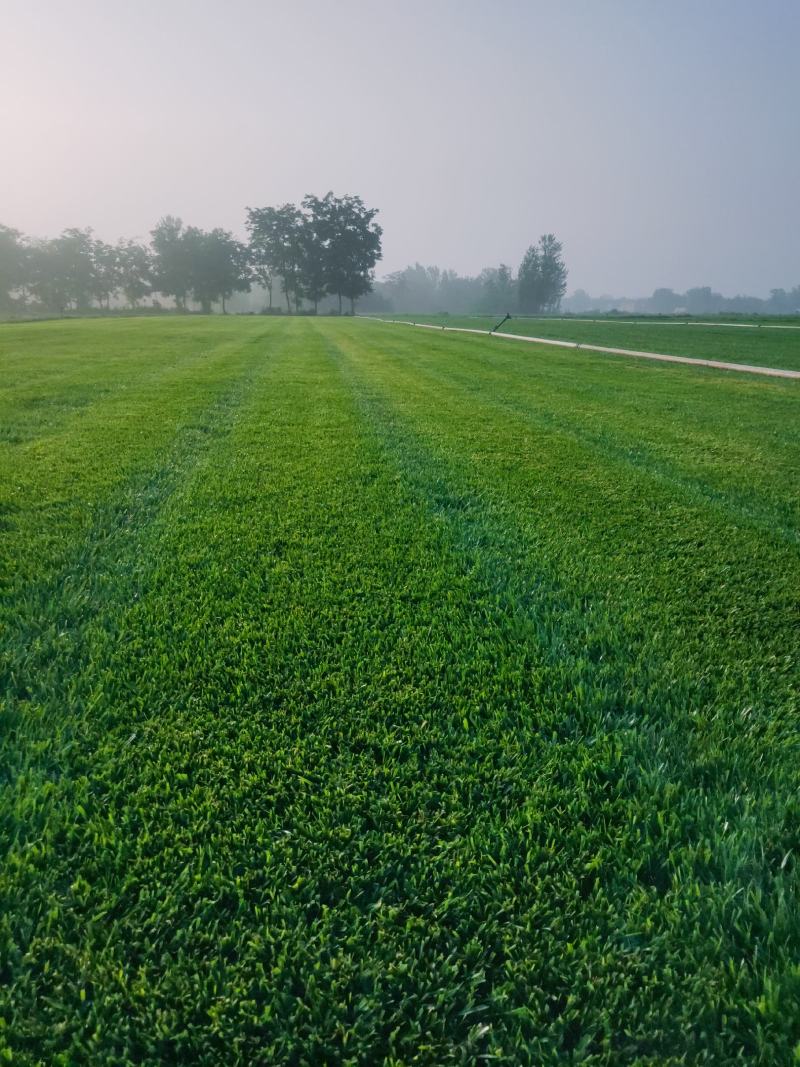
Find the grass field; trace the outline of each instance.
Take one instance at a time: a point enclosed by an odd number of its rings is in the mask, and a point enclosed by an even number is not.
[[[0,1061],[29,1065],[120,1064],[789,1064],[800,1060],[798,648],[800,393],[797,383],[344,320],[271,320],[220,316],[0,326],[0,516],[2,544],[2,865],[0,869]]]
[[[598,320],[514,317],[500,328],[505,332],[558,340],[728,362],[800,370],[800,327],[800,320],[776,320],[765,327],[745,328],[739,325],[721,325],[708,326],[682,321],[655,320],[636,322],[617,322],[612,317]],[[400,315],[384,317],[419,322],[491,330],[503,317],[457,316],[419,316]],[[777,329],[775,325],[780,322],[794,327]]]

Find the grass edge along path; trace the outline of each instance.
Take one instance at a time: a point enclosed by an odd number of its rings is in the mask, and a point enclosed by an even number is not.
[[[495,551],[495,561],[492,581],[496,584],[498,571],[509,573],[503,561],[515,557],[519,550],[519,542],[514,538],[508,540],[508,526],[499,518],[504,506],[502,501],[509,487],[506,483],[500,492],[500,500],[492,498],[491,477],[485,478],[478,477],[478,485],[469,486],[468,482],[461,481],[470,469],[477,474],[477,468],[469,460],[475,446],[470,439],[470,433],[465,429],[478,419],[478,412],[475,408],[475,398],[481,396],[481,383],[474,384],[475,392],[469,394],[470,411],[459,412],[452,396],[448,396],[444,388],[446,375],[420,376],[420,365],[407,365],[404,360],[396,358],[393,353],[381,351],[380,356],[374,346],[374,337],[369,343],[363,335],[350,338],[346,350],[351,357],[350,363],[360,367],[361,389],[365,391],[365,403],[368,409],[375,413],[372,417],[385,427],[388,439],[396,443],[392,446],[408,456],[404,463],[410,463],[414,479],[422,479],[420,486],[436,503],[436,509],[445,508],[442,518],[445,522],[455,521],[457,527],[466,523],[469,531],[464,544],[474,553],[473,566],[480,570],[485,564],[490,564]],[[754,833],[743,853],[756,854],[775,825],[788,818],[790,823],[794,823],[796,806],[792,800],[795,790],[789,790],[777,807],[773,807],[772,786],[765,783],[765,788],[762,792],[758,783],[759,776],[763,776],[763,759],[767,750],[774,755],[775,765],[781,765],[797,783],[797,776],[793,768],[798,752],[798,737],[791,710],[791,689],[782,684],[779,690],[783,692],[783,702],[789,697],[789,705],[784,707],[781,726],[777,720],[769,724],[768,712],[761,725],[767,729],[767,735],[771,735],[773,725],[777,731],[746,772],[741,763],[736,778],[731,779],[729,802],[745,782],[749,784],[745,787],[761,793],[762,813],[756,820],[762,825],[756,832],[754,823],[750,826]],[[681,795],[682,803],[690,807],[696,804],[699,819],[704,819],[699,814],[703,809],[709,820],[704,831],[700,829],[700,822],[696,823],[695,830],[701,838],[707,832],[710,846],[716,851],[725,847],[723,840],[718,838],[719,827],[724,823],[727,830],[728,823],[724,815],[720,818],[718,809],[716,814],[712,814],[715,804],[721,802],[724,810],[726,802],[719,796],[712,799],[702,784],[698,791],[697,762],[704,763],[702,735],[697,735],[693,744],[701,742],[691,755],[686,751],[676,756],[674,761],[663,762],[669,747],[665,736],[658,736],[661,732],[654,721],[653,752],[659,752],[660,767],[664,769],[672,762],[673,770],[678,781],[682,780],[681,785],[675,784],[676,795]],[[425,424],[414,413],[414,404],[411,398],[416,388],[418,397],[426,397],[430,408],[429,417],[445,411],[452,425],[459,427],[459,435],[464,438],[445,462],[445,469],[449,470],[449,479],[456,475],[456,470],[462,468],[462,474],[452,486],[451,504],[446,502],[449,495],[433,472],[441,468],[443,456],[439,443],[446,436],[440,428],[432,432],[433,423],[429,421],[427,432],[422,432]],[[689,723],[694,715],[707,716],[715,702],[712,698],[715,683],[710,681],[705,693],[701,695],[704,688],[702,682],[696,693],[692,693],[691,687],[679,693],[681,682],[675,689],[676,677],[656,699],[656,704],[671,709],[673,714],[683,707],[682,713],[691,716],[684,722]],[[575,632],[565,641],[557,628],[547,640],[554,640],[558,656],[575,656],[575,664],[580,663],[594,639],[581,631],[582,621]],[[728,693],[721,706],[713,711],[712,718],[732,716],[730,725],[722,727],[723,733],[730,729],[734,734],[740,730],[738,719],[738,697],[743,695],[748,689],[746,684],[740,692],[736,685],[728,686]],[[795,932],[792,936],[796,942],[797,907],[791,904],[791,894],[780,885],[778,889],[779,908],[787,922],[780,921],[781,928],[787,933],[794,926]],[[665,662],[659,667],[656,659],[653,693],[632,711],[631,724],[643,714],[648,715],[648,702],[658,693],[660,686],[658,675],[659,671],[666,671],[668,677],[671,670],[675,670],[681,658],[677,657],[670,669]],[[389,364],[396,388],[396,393],[377,388],[376,365],[382,362]],[[783,977],[784,989],[791,1003],[797,1003],[799,992],[796,969],[789,964]],[[602,632],[605,625],[601,622],[603,611],[601,604],[592,604],[592,596],[587,590],[583,594],[585,599],[579,598],[585,607],[590,606],[589,626],[598,626]],[[524,603],[530,603],[532,594],[524,581],[513,593],[513,586],[509,588],[509,606]],[[626,703],[625,690],[634,684],[635,670],[642,669],[638,666],[625,682],[618,682],[615,688],[623,707]],[[780,867],[779,882],[783,882],[783,870],[789,857],[785,851],[779,855],[774,854],[774,862]],[[622,620],[618,619],[616,625],[610,618],[606,624],[609,635],[618,629]],[[516,411],[516,418],[511,417],[518,427],[512,433],[523,434],[524,423],[517,423],[521,413]],[[704,673],[702,661],[687,669],[697,671],[698,677],[702,680]],[[620,726],[625,734],[624,716],[620,708],[620,719],[618,725],[611,730],[615,735]],[[641,665],[642,661],[634,654],[628,657],[631,664]],[[562,518],[566,528],[570,527],[570,518],[565,510]],[[674,801],[663,801],[662,807],[667,808],[676,805]],[[636,765],[647,766],[649,761],[645,757],[640,763],[634,758]],[[694,509],[694,504],[686,501],[687,514]],[[438,461],[428,450],[431,446],[440,457]],[[577,623],[581,616],[579,611],[571,618]],[[702,711],[703,704],[710,698],[713,702]],[[498,516],[501,526],[495,526],[493,516]],[[779,555],[786,555],[784,548],[777,546]],[[722,712],[726,701],[730,707],[730,712]],[[720,575],[725,576],[726,566],[720,566]],[[575,642],[573,653],[567,652],[573,641]],[[698,563],[705,569],[708,565],[707,560]],[[721,526],[726,525],[724,515],[720,517]],[[465,378],[469,377],[469,370],[465,368],[463,372]],[[587,681],[585,691],[591,690],[591,683]],[[690,728],[687,732],[687,738],[695,732]],[[733,867],[728,867],[729,874],[737,865],[734,861]],[[695,1050],[694,1055],[701,1053],[699,1045]],[[799,710],[795,700],[794,715]],[[715,725],[715,730],[723,726],[720,722]],[[734,927],[738,925],[738,920],[731,920]],[[472,435],[475,440],[480,437],[480,433]],[[498,447],[493,440],[489,447]],[[491,399],[486,399],[485,404],[491,405]],[[494,540],[497,547],[493,550],[491,546]],[[695,657],[699,647],[695,642]],[[648,480],[648,472],[644,470],[645,479]],[[646,568],[647,564],[643,558],[642,566]],[[760,911],[760,902],[756,907],[756,912]],[[556,604],[561,595],[556,593]],[[748,550],[742,549],[743,558]],[[787,648],[783,646],[783,653],[788,653]],[[420,444],[423,440],[427,442],[424,447]],[[781,807],[788,801],[788,808]],[[759,902],[763,898],[758,891]],[[740,871],[744,873],[745,868],[740,866]],[[737,781],[739,772],[743,777]],[[569,624],[565,622],[565,626],[569,631]],[[771,706],[768,698],[766,707]],[[556,612],[556,618],[563,607]],[[654,803],[654,809],[661,805]],[[461,391],[466,392],[462,384]],[[685,680],[692,676],[687,674]],[[790,548],[788,554],[793,555]]]
[[[474,334],[504,339],[614,355],[641,358],[655,361],[675,363],[727,371],[731,371],[792,379],[800,379],[800,370],[794,370],[725,362],[716,360],[695,358],[651,352],[602,346],[590,343],[522,335],[490,330],[485,330],[421,323],[409,320],[387,319],[369,316],[371,320],[390,324],[403,325],[438,331],[442,333],[461,333]]]

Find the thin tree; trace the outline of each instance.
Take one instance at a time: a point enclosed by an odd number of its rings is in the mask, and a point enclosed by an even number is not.
[[[262,269],[281,276],[283,291],[286,297],[288,313],[292,312],[291,296],[298,303],[298,278],[301,255],[300,233],[302,216],[295,205],[287,203],[278,207],[248,208],[246,226],[250,236],[251,254],[256,257]]]
[[[154,281],[157,291],[175,299],[176,307],[180,310],[186,310],[186,300],[191,287],[190,250],[182,220],[173,216],[164,216],[151,233],[152,238]]]
[[[543,309],[552,312],[557,310],[566,291],[567,283],[567,270],[563,258],[563,247],[553,234],[545,234],[540,239],[539,245],[540,251],[540,261],[543,295]]]
[[[138,306],[139,301],[153,291],[153,258],[149,249],[145,246],[130,240],[120,240],[116,247],[119,281],[119,285],[130,307],[134,308]]]
[[[223,314],[226,313],[226,301],[236,292],[250,290],[249,261],[246,247],[234,239],[231,233],[220,228],[207,232],[191,226],[185,232],[184,238],[189,252],[189,285],[194,299],[200,303],[204,313],[210,313],[214,302],[221,301]]]
[[[0,225],[0,310],[10,310],[14,305],[14,292],[23,290],[25,286],[28,272],[27,267],[28,251],[22,240],[22,236],[20,232],[12,228]]]

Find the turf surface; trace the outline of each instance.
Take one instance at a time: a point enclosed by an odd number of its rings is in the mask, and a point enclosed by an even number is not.
[[[2,524],[2,868],[0,872],[0,1056],[19,1064],[473,1064],[789,1063],[800,1056],[798,663],[800,391],[795,383],[463,338],[363,322],[217,318],[0,326],[0,520]]]
[[[747,328],[737,325],[700,325],[683,321],[656,320],[624,323],[608,318],[600,320],[514,317],[500,328],[505,332],[588,344],[735,363],[800,370],[800,327],[800,319],[786,320],[793,328],[775,328],[775,322],[763,327]],[[418,322],[492,330],[503,316],[417,316],[401,315],[385,317]]]

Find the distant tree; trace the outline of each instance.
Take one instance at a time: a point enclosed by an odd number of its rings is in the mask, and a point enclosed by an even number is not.
[[[394,272],[387,277],[381,285],[381,289],[385,292],[387,299],[399,310],[420,313],[432,313],[443,308],[440,286],[442,282],[443,275],[437,267],[424,267],[419,262],[400,271]]]
[[[349,299],[352,314],[358,298],[372,290],[374,268],[382,254],[381,244],[382,228],[374,221],[378,209],[367,209],[361,197],[349,195],[337,198],[330,190],[322,199],[306,197],[306,204],[313,200],[313,211],[320,240],[325,250],[326,291],[338,298],[339,313],[341,314],[343,297]]]
[[[568,307],[570,311],[579,314],[590,310],[592,306],[592,299],[586,290],[580,288],[575,290],[565,303]]]
[[[488,314],[495,314],[501,302],[497,277],[497,268],[487,268],[482,269],[478,277],[480,295],[476,310],[481,313]]]
[[[262,249],[251,240],[247,247],[251,275],[254,281],[265,289],[268,294],[268,305],[270,312],[273,307],[273,291],[276,274],[272,266],[264,259]]]
[[[526,252],[520,267],[518,285],[520,311],[528,313],[557,310],[566,290],[567,270],[563,260],[563,247],[553,234],[541,235],[538,246],[530,246]]]
[[[28,253],[20,232],[14,229],[0,225],[0,310],[9,310],[15,302],[12,295],[15,291],[24,289],[27,279]]]
[[[62,272],[65,281],[68,298],[75,310],[84,311],[89,308],[96,288],[96,268],[94,258],[94,243],[91,229],[70,228],[53,241],[56,268]]]
[[[88,309],[96,288],[95,267],[93,255],[93,242],[90,229],[67,229],[58,238],[39,242],[31,246],[29,257],[29,288],[43,308],[61,314],[71,308],[80,311]]]
[[[53,241],[40,240],[30,243],[28,259],[28,288],[36,303],[45,311],[64,314],[70,305],[66,275],[60,268]]]
[[[725,310],[729,312],[744,314],[761,314],[767,312],[766,302],[759,298],[745,295],[737,295],[725,301]]]
[[[659,288],[654,291],[650,301],[650,310],[657,314],[671,314],[675,309],[683,303],[683,298],[677,295],[672,289],[666,288]]]
[[[120,285],[120,275],[118,253],[117,248],[95,239],[91,246],[92,266],[93,264],[92,292],[100,307],[110,308],[111,296],[116,293]]]
[[[508,312],[517,306],[518,298],[517,293],[518,283],[509,267],[505,263],[496,268],[484,268],[479,276],[480,295],[476,310],[483,313],[492,315],[502,312]]]
[[[441,274],[437,296],[438,310],[446,311],[457,314],[465,314],[475,309],[480,297],[480,286],[476,278],[460,276],[453,270],[444,270]]]
[[[499,302],[499,306],[498,310],[508,310],[516,305],[517,282],[510,267],[505,264],[501,263],[497,270],[496,278],[497,294]]]
[[[302,203],[304,211],[300,221],[299,240],[298,288],[302,296],[314,304],[314,313],[317,313],[319,300],[325,296],[327,290],[328,266],[330,248],[326,239],[325,222],[325,215],[320,213],[321,200],[307,194]]]
[[[183,235],[188,250],[189,264],[189,286],[194,299],[200,303],[204,313],[210,313],[214,302],[221,301],[223,314],[226,312],[226,300],[236,292],[248,291],[250,287],[249,260],[247,248],[233,238],[231,233],[219,228],[206,232],[190,226]]]
[[[693,315],[715,313],[722,309],[724,298],[709,287],[696,287],[688,290],[682,299],[689,313]]]
[[[518,275],[518,303],[520,312],[531,314],[540,312],[544,306],[544,291],[540,249],[532,244],[527,250],[520,265]]]
[[[187,297],[191,288],[191,253],[182,220],[173,216],[164,216],[151,233],[152,240],[154,285],[155,289],[164,295],[173,297],[179,310],[185,310]]]
[[[120,240],[116,247],[116,251],[119,286],[130,306],[135,308],[141,300],[151,292],[153,287],[153,258],[149,249],[145,246],[129,240],[127,241]]]
[[[800,310],[800,286],[796,286],[790,291],[780,288],[771,290],[769,299],[765,302],[766,306],[765,309],[769,314],[786,315],[796,315]]]
[[[544,311],[557,311],[566,290],[567,270],[563,258],[563,247],[553,234],[545,234],[539,239],[540,259],[544,299]]]
[[[248,208],[246,226],[250,235],[251,258],[258,264],[257,270],[281,277],[283,291],[286,298],[288,312],[292,311],[291,296],[295,297],[297,307],[299,270],[302,253],[300,232],[302,221],[301,214],[295,205],[287,203],[278,207]]]

